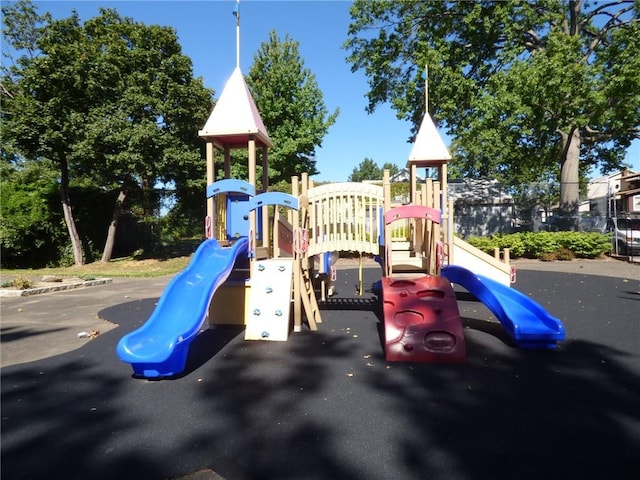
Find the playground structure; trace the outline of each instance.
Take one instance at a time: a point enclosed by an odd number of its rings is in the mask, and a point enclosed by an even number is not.
[[[330,256],[342,251],[376,256],[381,264],[380,296],[383,304],[386,361],[463,363],[467,360],[463,330],[452,283],[458,283],[485,302],[520,348],[554,348],[564,337],[564,326],[530,299],[509,287],[514,277],[506,251],[501,259],[484,254],[453,235],[452,205],[447,198],[447,161],[451,158],[429,115],[425,116],[408,161],[410,172],[409,205],[392,205],[388,170],[384,172],[383,185],[344,183],[314,186],[305,174],[292,178],[292,194],[268,191],[268,149],[273,145],[238,67],[228,81],[214,110],[199,134],[205,140],[207,171],[205,239],[186,269],[169,283],[151,317],[142,327],[124,336],[116,347],[120,359],[131,364],[137,377],[165,377],[180,374],[185,368],[189,345],[203,326],[228,324],[245,326],[245,340],[286,341],[291,331],[301,332],[305,323],[314,332],[322,321],[313,283],[315,259],[319,258],[320,274],[328,274]],[[230,178],[230,150],[236,148],[248,149],[248,181]],[[417,168],[434,168],[438,177],[417,184]],[[216,151],[222,151],[225,179],[215,181]],[[263,172],[259,191],[256,180],[258,156]]]

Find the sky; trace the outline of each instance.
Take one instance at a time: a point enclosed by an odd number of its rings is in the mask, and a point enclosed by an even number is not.
[[[412,149],[408,141],[411,125],[397,118],[394,111],[387,105],[378,106],[374,113],[366,114],[368,83],[363,72],[352,72],[346,60],[347,52],[342,46],[347,38],[350,2],[345,0],[295,0],[285,1],[263,0],[241,0],[239,5],[240,17],[240,69],[246,75],[262,42],[266,42],[270,31],[275,30],[282,41],[287,34],[299,44],[299,52],[304,64],[315,76],[329,113],[339,107],[340,113],[335,124],[331,126],[320,147],[316,149],[316,167],[321,173],[313,177],[317,181],[345,181],[355,168],[367,157],[380,166],[388,162],[403,168]],[[237,5],[235,0],[213,0],[207,1],[185,0],[155,1],[50,0],[46,1],[34,1],[40,13],[49,12],[56,18],[66,18],[75,9],[83,20],[99,15],[99,8],[115,8],[122,15],[142,23],[170,26],[175,29],[184,54],[191,58],[195,77],[203,77],[205,86],[215,89],[217,99],[236,65],[236,22],[233,13]],[[636,141],[628,152],[627,161],[635,171],[640,171],[640,141]],[[444,142],[449,146],[450,140],[443,134]]]

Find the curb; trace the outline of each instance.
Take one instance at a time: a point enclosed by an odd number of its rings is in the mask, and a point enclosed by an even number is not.
[[[87,281],[80,281],[50,286],[19,290],[13,289],[0,289],[0,297],[21,297],[46,293],[68,290],[79,288],[102,285],[112,283],[111,277]]]

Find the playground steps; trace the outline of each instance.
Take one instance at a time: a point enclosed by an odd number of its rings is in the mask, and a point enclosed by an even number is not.
[[[310,330],[317,331],[317,324],[322,322],[322,321],[313,283],[311,279],[310,272],[308,266],[308,262],[299,260],[296,261],[299,265],[299,280],[301,284],[299,288],[305,315],[309,326]]]
[[[428,259],[420,254],[413,251],[411,243],[407,241],[394,241],[392,244],[391,265],[394,272],[400,273],[423,272],[428,269]]]
[[[286,341],[290,330],[290,319],[293,265],[293,259],[266,259],[253,261],[251,269],[251,288],[249,292],[248,313],[246,319],[245,340],[255,340]]]

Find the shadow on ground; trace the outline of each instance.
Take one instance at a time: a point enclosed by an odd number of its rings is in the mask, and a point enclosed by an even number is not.
[[[331,301],[316,332],[293,333],[288,342],[246,342],[237,334],[214,340],[215,331],[207,333],[187,375],[164,381],[132,379],[130,367],[116,359],[115,346],[123,334],[141,324],[153,310],[156,299],[123,304],[101,312],[102,316],[121,325],[74,352],[33,363],[2,369],[2,477],[14,479],[29,478],[99,479],[168,478],[209,467],[228,479],[497,479],[638,478],[640,471],[640,368],[636,296],[628,294],[629,284],[602,277],[535,272],[520,274],[518,286],[565,322],[568,339],[555,351],[523,351],[507,344],[484,306],[469,299],[460,301],[469,359],[466,365],[405,364],[385,363],[378,334],[380,319],[368,299],[358,298]],[[340,271],[340,275],[357,275],[355,271]]]

